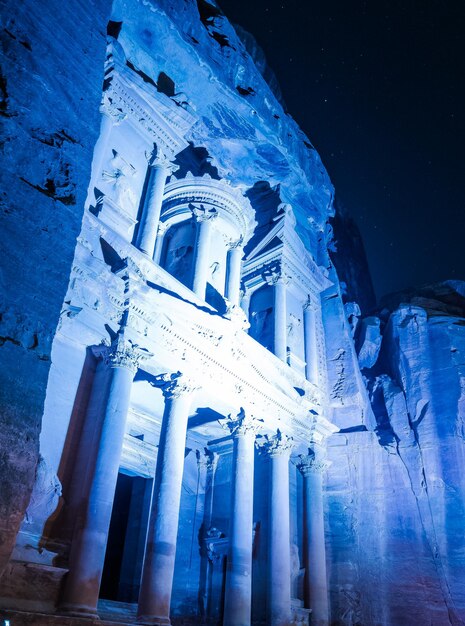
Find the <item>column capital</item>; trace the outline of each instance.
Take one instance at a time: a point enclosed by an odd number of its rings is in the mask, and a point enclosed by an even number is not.
[[[205,447],[203,453],[199,450],[196,451],[197,461],[199,467],[205,467],[208,472],[214,472],[216,469],[218,463],[219,455],[218,453],[212,451]]]
[[[315,456],[314,452],[309,452],[309,454],[303,454],[299,455],[299,461],[297,465],[298,469],[304,477],[314,474],[323,474],[328,468],[331,464],[330,462],[322,458]]]
[[[201,204],[197,205],[189,203],[188,207],[192,213],[194,219],[198,222],[203,222],[216,219],[218,216],[218,211],[214,208],[208,208]]]
[[[229,251],[230,250],[238,250],[243,248],[244,241],[242,235],[241,235],[239,239],[235,240],[231,238],[226,241],[226,245]]]
[[[187,394],[190,394],[199,388],[199,385],[180,372],[175,372],[177,373],[165,374],[157,377],[154,386],[160,387],[165,399],[172,399],[179,398]]]
[[[271,286],[272,285],[282,284],[287,285],[291,281],[291,276],[285,272],[282,268],[274,268],[270,269],[264,270],[263,277],[266,283]]]
[[[127,118],[127,113],[117,106],[115,104],[110,98],[108,94],[105,91],[100,107],[100,112],[108,117],[114,125],[118,125]]]
[[[249,288],[247,288],[243,283],[240,290],[240,299],[242,300],[245,298],[250,298],[252,294],[252,290]]]
[[[303,305],[303,310],[306,311],[316,312],[318,309],[317,302],[316,304],[315,300],[309,295],[308,294],[307,299]]]
[[[94,355],[102,359],[106,367],[113,368],[127,368],[135,373],[139,367],[141,361],[145,360],[153,356],[149,351],[135,344],[130,340],[126,339],[123,332],[119,332],[117,336],[109,346],[103,344],[93,348]]]
[[[164,235],[167,230],[169,229],[169,225],[168,222],[164,222],[160,221],[158,225],[157,232],[158,236],[160,236]]]
[[[276,434],[270,436],[265,434],[265,441],[259,445],[260,451],[270,457],[286,455],[290,456],[293,446],[293,438],[284,433],[278,428]]]
[[[171,175],[180,168],[179,166],[172,163],[170,158],[158,148],[154,147],[153,151],[146,151],[145,154],[148,164],[149,168],[162,168],[168,170],[168,174]]]
[[[232,413],[226,418],[219,420],[220,425],[225,429],[228,429],[233,437],[245,435],[249,433],[255,435],[261,427],[263,420],[255,417],[241,408],[240,412],[234,417]]]

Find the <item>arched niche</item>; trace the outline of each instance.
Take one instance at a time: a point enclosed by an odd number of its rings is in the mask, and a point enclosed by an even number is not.
[[[272,352],[274,347],[274,296],[273,287],[269,285],[263,285],[252,294],[250,302],[249,316],[250,326],[249,335],[263,346]]]
[[[195,222],[192,218],[177,223],[173,223],[168,229],[164,237],[163,248],[160,262],[161,266],[175,278],[188,288],[192,287],[193,274],[194,254],[196,234],[196,226]]]
[[[189,175],[183,179],[174,181],[166,185],[161,215],[161,227],[159,231],[158,245],[162,252],[159,262],[167,271],[191,289],[195,283],[194,291],[218,310],[224,302],[224,297],[231,292],[230,277],[234,277],[234,282],[238,293],[240,282],[240,264],[243,252],[243,247],[251,237],[255,226],[254,213],[249,202],[240,189],[231,187],[226,181],[213,179],[207,175],[200,177]],[[209,237],[201,235],[207,221],[209,225]],[[232,268],[232,259],[236,260],[236,266]],[[158,262],[157,251],[154,258]],[[235,255],[231,249],[238,250]],[[189,260],[189,268],[185,267]],[[195,273],[196,280],[192,280]]]

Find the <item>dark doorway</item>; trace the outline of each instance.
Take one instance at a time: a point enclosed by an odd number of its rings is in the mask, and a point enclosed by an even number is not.
[[[137,602],[139,591],[151,496],[152,480],[119,473],[112,513],[100,593],[100,597],[104,599],[125,602]]]

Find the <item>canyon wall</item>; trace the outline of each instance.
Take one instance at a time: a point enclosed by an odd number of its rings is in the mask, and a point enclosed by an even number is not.
[[[376,422],[374,428],[354,427],[333,435],[328,454],[333,463],[328,474],[327,494],[328,536],[333,624],[456,625],[465,622],[465,582],[463,578],[465,543],[463,529],[465,500],[463,473],[464,453],[465,282],[451,281],[385,298],[379,314],[356,321],[355,339],[361,368],[370,397]]]
[[[85,2],[62,3],[56,0],[39,3],[29,0],[19,3],[7,0],[2,5],[0,96],[1,131],[0,212],[2,257],[0,280],[0,483],[0,572],[9,558],[18,528],[27,507],[37,467],[39,436],[50,362],[51,346],[68,284],[70,268],[82,219],[83,206],[89,182],[93,149],[99,130],[99,112],[106,45],[106,26],[111,3],[107,0],[92,2],[92,11]],[[42,481],[45,495],[49,488],[59,490],[59,485],[53,486],[53,478],[45,475]]]

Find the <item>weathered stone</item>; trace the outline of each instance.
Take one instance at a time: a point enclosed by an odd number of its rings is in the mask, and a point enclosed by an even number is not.
[[[51,346],[67,287],[69,271],[82,218],[82,207],[86,196],[94,145],[98,136],[99,120],[98,110],[105,52],[105,29],[110,3],[104,0],[95,4],[92,12],[86,13],[72,4],[66,5],[52,0],[44,6],[28,1],[18,4],[8,0],[1,6],[4,19],[1,41],[5,62],[1,68],[4,99],[0,113],[2,117],[0,189],[0,215],[3,264],[0,277],[2,292],[0,307],[0,359],[2,363],[0,385],[0,472],[2,488],[0,492],[0,572],[9,558],[18,528],[27,507],[33,484],[38,457],[39,435],[50,361]],[[76,14],[80,15],[80,28],[76,29]]]

